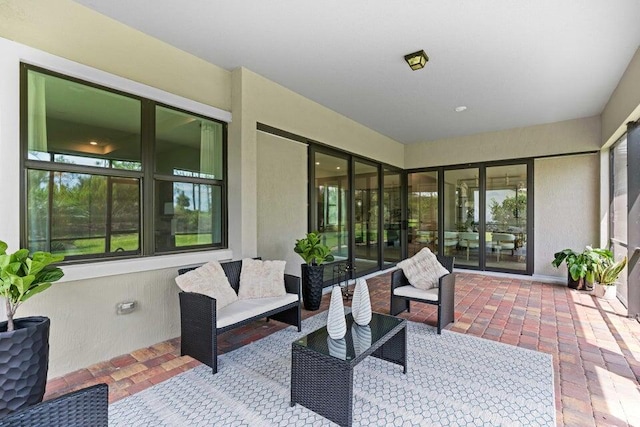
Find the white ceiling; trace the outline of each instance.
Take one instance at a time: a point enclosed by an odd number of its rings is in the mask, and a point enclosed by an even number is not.
[[[104,14],[228,70],[243,66],[327,107],[401,142],[410,143],[592,116],[600,114],[640,43],[640,1],[636,0],[347,0],[238,0],[234,1],[176,0],[75,0]],[[431,59],[424,70],[411,71],[402,56],[423,48]],[[467,105],[468,111],[455,114],[454,107]]]

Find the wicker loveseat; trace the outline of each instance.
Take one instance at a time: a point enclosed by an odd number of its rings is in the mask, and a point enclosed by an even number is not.
[[[181,355],[188,355],[211,367],[214,374],[217,373],[217,335],[262,318],[274,319],[297,327],[301,332],[301,293],[300,278],[285,273],[284,280],[287,294],[282,297],[275,297],[238,300],[216,311],[216,299],[202,294],[187,292],[179,292],[181,323]],[[232,287],[237,294],[239,289],[242,260],[220,263]],[[183,274],[198,267],[179,269],[179,274]]]
[[[15,411],[0,419],[0,427],[18,427],[37,426],[60,427],[81,427],[85,426],[108,427],[108,388],[107,384],[102,383],[76,391]]]

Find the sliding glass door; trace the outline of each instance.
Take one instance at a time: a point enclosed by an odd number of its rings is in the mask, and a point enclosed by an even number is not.
[[[356,274],[363,274],[378,270],[379,250],[379,215],[379,180],[378,165],[354,161],[354,244],[354,265],[356,269]]]
[[[403,259],[403,251],[402,212],[402,174],[396,170],[385,168],[383,176],[383,237],[382,241],[383,255],[383,268],[388,268]]]
[[[443,246],[443,253],[455,256],[455,266],[480,267],[481,248],[484,244],[481,234],[483,229],[480,217],[480,187],[479,168],[449,169],[444,171],[444,204],[443,208],[444,216],[444,231],[443,235],[446,246]]]
[[[439,245],[438,244],[438,171],[431,172],[419,172],[409,174],[408,179],[408,255],[412,256],[418,252],[424,247],[428,247],[432,252],[437,253]]]
[[[487,249],[486,266],[492,268],[503,270],[527,270],[527,226],[528,222],[527,207],[527,164],[522,164],[513,165],[486,167],[485,214]]]
[[[349,211],[349,181],[348,177],[349,163],[347,158],[323,153],[315,153],[314,166],[314,190],[316,209],[312,231],[318,231],[322,236],[322,240],[330,249],[336,261],[344,261],[349,259],[350,218]],[[331,280],[332,268],[325,268],[325,281]]]
[[[413,255],[425,246],[435,253],[455,257],[455,265],[459,267],[484,270],[531,273],[532,265],[529,236],[532,204],[528,195],[532,161],[524,161],[519,163],[509,164],[504,163],[478,164],[473,167],[443,167],[432,170],[408,172],[408,256]]]

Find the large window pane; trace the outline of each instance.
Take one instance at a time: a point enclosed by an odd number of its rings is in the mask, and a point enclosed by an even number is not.
[[[526,270],[527,238],[527,165],[522,164],[518,165],[486,167],[486,215],[486,266],[500,269],[517,270]]]
[[[156,186],[156,200],[159,201],[155,219],[156,233],[156,250],[160,252],[172,251],[181,248],[217,245],[222,245],[222,223],[221,218],[222,192],[219,186],[197,183],[157,181]]]
[[[419,172],[409,174],[408,181],[408,241],[409,257],[415,254],[424,247],[428,247],[432,252],[437,253],[438,249],[438,177],[437,172]]]
[[[446,170],[444,176],[444,240],[446,254],[456,254],[455,265],[479,266],[479,253],[480,247],[479,224],[479,169],[475,168]]]
[[[369,271],[375,271],[378,267],[378,250],[379,238],[378,234],[379,214],[379,210],[378,203],[379,199],[378,182],[378,168],[372,165],[359,162],[354,162],[355,173],[354,192],[355,205],[354,218],[355,219],[354,228],[355,245],[354,250],[355,266],[359,275]]]
[[[402,218],[402,208],[401,199],[402,195],[401,188],[401,174],[397,172],[385,169],[384,173],[383,190],[383,225],[384,229],[383,248],[383,259],[386,267],[401,261],[402,253],[401,222]]]
[[[348,163],[346,159],[322,153],[315,153],[315,170],[316,214],[317,222],[314,227],[322,236],[323,241],[330,249],[335,258],[336,262],[349,260],[349,209],[348,202],[349,198]],[[326,281],[332,280],[332,267],[325,267],[324,272]]]
[[[178,111],[163,107],[156,107],[156,172],[163,174],[190,177],[196,177],[223,180],[223,124]]]
[[[141,102],[136,99],[32,70],[27,70],[27,119],[28,159],[39,160],[99,167],[110,167],[120,169],[141,170]]]
[[[112,252],[139,252],[139,214],[139,179],[121,179],[115,180],[110,177],[87,174],[60,172],[47,172],[32,170],[28,172],[27,193],[27,234],[29,249],[34,250],[49,250],[54,253],[69,256],[84,256],[106,254]]]
[[[24,183],[26,207],[23,223],[26,241],[21,243],[32,250],[44,250],[65,255],[65,262],[110,257],[141,255],[148,256],[163,252],[224,247],[226,241],[225,160],[226,124],[158,104],[153,101],[22,64],[21,69],[21,99],[25,102],[20,126],[25,132],[21,147],[26,174]],[[142,227],[145,221],[153,226]],[[143,235],[142,230],[153,231]]]

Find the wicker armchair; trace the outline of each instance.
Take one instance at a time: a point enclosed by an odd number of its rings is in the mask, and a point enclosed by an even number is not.
[[[98,384],[49,400],[16,411],[0,419],[0,427],[18,427],[37,426],[60,427],[83,427],[87,426],[98,427],[108,427],[108,384]]]
[[[452,272],[440,278],[437,289],[427,290],[423,290],[411,286],[408,280],[400,268],[392,273],[391,280],[390,314],[394,316],[404,311],[410,312],[410,301],[421,302],[438,306],[437,333],[441,334],[442,328],[449,324],[454,322],[455,308],[455,277]],[[454,258],[447,256],[437,256],[438,260],[448,271],[453,272]]]
[[[181,355],[188,355],[211,367],[214,375],[218,369],[217,358],[218,352],[217,335],[262,318],[272,319],[295,326],[301,331],[301,293],[300,278],[285,273],[284,278],[286,292],[297,296],[296,301],[244,319],[222,327],[217,327],[218,322],[215,299],[205,295],[187,292],[179,292],[181,323]],[[233,289],[238,294],[242,261],[232,261],[220,263]],[[195,268],[180,269],[178,273],[183,274]]]

